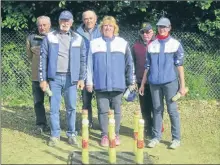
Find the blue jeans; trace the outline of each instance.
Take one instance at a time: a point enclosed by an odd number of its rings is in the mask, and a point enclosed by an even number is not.
[[[47,124],[46,115],[45,115],[44,98],[44,93],[41,89],[40,87],[40,83],[37,81],[32,81],[32,91],[34,102],[34,107],[36,118],[36,125],[42,125],[46,126]]]
[[[168,113],[170,118],[171,124],[172,141],[173,140],[180,140],[180,122],[179,113],[177,109],[177,103],[172,101],[172,97],[175,96],[179,88],[178,80],[176,80],[174,81],[169,83],[158,85],[152,85],[151,83],[150,87],[153,104],[153,138],[155,138],[159,140],[161,139],[161,135],[162,123],[164,108],[164,97],[165,97],[167,108]]]
[[[75,126],[76,120],[76,110],[77,92],[77,88],[76,84],[72,84],[71,82],[71,78],[70,74],[64,74],[56,74],[54,81],[49,82],[51,90],[53,94],[50,98],[50,112],[51,132],[51,136],[54,137],[59,137],[60,135],[60,110],[59,112],[61,101],[62,95],[63,93],[65,103],[66,111],[67,128],[67,132],[66,133],[67,137],[76,136]]]
[[[111,108],[114,110],[115,126],[115,131],[116,135],[119,135],[120,126],[121,116],[121,105],[123,93],[121,92],[116,91],[112,91],[110,92],[96,92],[96,96],[98,112],[98,117],[100,126],[102,131],[101,136],[108,135],[108,114],[111,104]]]

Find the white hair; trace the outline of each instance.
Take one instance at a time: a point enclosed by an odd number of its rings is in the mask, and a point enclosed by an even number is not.
[[[46,16],[40,16],[36,18],[38,19],[37,20],[36,24],[38,25],[39,21],[40,20],[44,19],[47,20],[50,25],[51,25],[51,22],[50,17]]]

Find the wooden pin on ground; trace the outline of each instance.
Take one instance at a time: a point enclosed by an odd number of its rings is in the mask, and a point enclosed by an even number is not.
[[[133,151],[135,155],[137,151],[137,146],[138,132],[138,124],[140,117],[140,111],[138,110],[139,111],[135,111],[134,114],[133,125],[134,123],[133,128]]]

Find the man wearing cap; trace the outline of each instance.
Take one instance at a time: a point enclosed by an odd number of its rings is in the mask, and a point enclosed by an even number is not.
[[[64,97],[66,111],[67,129],[66,134],[68,138],[68,142],[71,146],[77,144],[77,139],[76,137],[77,133],[75,129],[76,115],[77,88],[83,89],[84,85],[86,62],[86,50],[84,42],[82,37],[78,34],[70,30],[73,23],[73,15],[68,11],[62,11],[59,17],[59,30],[50,32],[44,40],[41,46],[39,69],[40,87],[44,92],[48,87],[48,82],[50,88],[52,92],[52,96],[50,98],[50,112],[51,132],[51,136],[48,145],[51,146],[55,146],[58,142],[60,138],[60,118],[59,111],[61,100],[62,94]]]
[[[150,23],[144,22],[143,24],[142,22],[141,28],[139,32],[139,38],[135,43],[133,46],[132,51],[135,68],[135,72],[137,81],[138,88],[140,88],[143,75],[144,71],[144,67],[146,59],[146,53],[148,46],[154,39],[154,33],[152,27]],[[147,135],[151,135],[152,131],[153,120],[151,114],[153,111],[152,99],[151,97],[149,84],[147,83],[146,82],[145,87],[144,95],[139,95],[139,98],[142,116],[145,121],[145,130],[147,133]]]
[[[120,145],[119,134],[121,118],[121,105],[123,93],[128,86],[131,90],[135,88],[135,81],[133,61],[130,49],[128,43],[122,38],[118,36],[119,28],[114,17],[110,16],[105,16],[102,21],[100,25],[102,36],[91,41],[90,46],[88,57],[87,66],[87,77],[86,86],[88,91],[91,92],[95,89],[98,111],[98,116],[99,122],[101,129],[101,146],[105,147],[109,146],[108,131],[108,112],[110,108],[110,104],[114,110],[115,128],[115,143],[117,146]]]
[[[153,103],[153,138],[147,146],[151,148],[155,147],[161,139],[162,133],[161,133],[164,105],[163,101],[165,96],[167,108],[168,113],[171,121],[171,125],[172,141],[170,147],[172,150],[180,146],[180,122],[179,113],[177,110],[177,103],[172,101],[172,97],[176,95],[177,92],[180,92],[183,97],[186,93],[183,64],[184,52],[183,48],[179,41],[170,36],[171,24],[169,18],[162,17],[157,24],[158,34],[156,39],[148,46],[147,57],[145,68],[141,85],[139,92],[142,96],[144,93],[145,84],[146,80],[150,85],[150,89]]]
[[[49,126],[48,128],[47,121],[45,112],[44,101],[44,93],[41,89],[39,84],[38,71],[38,67],[40,56],[40,46],[42,42],[44,37],[50,32],[51,22],[49,17],[47,16],[39,16],[37,19],[37,23],[38,33],[36,34],[32,34],[27,37],[26,44],[26,50],[28,57],[29,61],[31,62],[32,76],[32,92],[34,100],[34,107],[36,118],[36,126],[35,133],[40,134],[46,131],[49,131]]]
[[[97,24],[97,16],[95,12],[91,10],[87,10],[82,13],[82,19],[83,23],[77,28],[77,33],[78,33],[84,38],[86,46],[86,54],[88,57],[88,54],[90,43],[91,40],[96,38],[101,37],[101,34]],[[95,92],[88,92],[85,87],[82,92],[82,100],[83,102],[82,109],[86,109],[88,110],[89,128],[92,128],[93,126],[92,113],[92,102],[91,104],[93,93]]]

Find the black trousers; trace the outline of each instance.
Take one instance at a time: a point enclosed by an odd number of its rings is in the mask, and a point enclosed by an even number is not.
[[[40,83],[37,81],[32,81],[32,92],[34,100],[34,108],[36,116],[36,125],[42,125],[46,126],[47,124],[46,116],[45,112],[44,101],[44,93],[41,89],[40,87]]]
[[[139,95],[139,100],[142,116],[143,120],[144,118],[145,124],[145,129],[150,132],[152,131],[153,123],[153,108],[152,99],[151,95],[150,88],[149,84],[146,84],[145,87],[144,94],[143,96]],[[138,89],[139,89],[141,85],[139,82],[138,85]]]
[[[89,123],[92,123],[93,119],[92,121],[92,115],[93,117],[92,112],[92,102],[91,104],[93,95],[94,92],[91,93],[86,90],[86,89],[85,87],[82,91],[82,98],[83,104],[82,109],[87,109],[88,111],[88,117]]]

